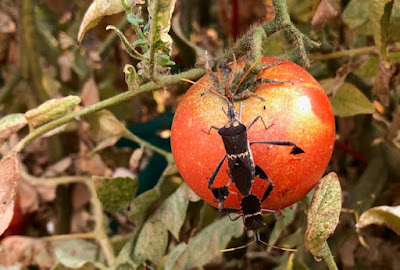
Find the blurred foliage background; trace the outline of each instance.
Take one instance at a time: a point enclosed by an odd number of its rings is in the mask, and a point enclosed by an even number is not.
[[[243,229],[241,221],[233,222],[199,199],[182,182],[170,156],[169,134],[174,111],[188,84],[175,83],[157,91],[143,93],[134,98],[107,106],[107,111],[96,112],[47,133],[26,146],[19,155],[20,167],[13,222],[1,237],[0,264],[11,269],[254,269],[326,269],[326,264],[315,260],[303,242],[309,196],[284,211],[285,217],[265,216],[267,225],[261,236],[271,244],[298,248],[296,254],[255,245],[230,253],[220,253],[218,249],[247,243],[251,238]],[[342,188],[343,206],[338,227],[328,242],[339,269],[400,269],[400,198],[400,42],[400,0],[286,0],[290,15],[296,27],[309,37],[320,42],[320,46],[309,51],[311,64],[308,70],[321,84],[331,101],[336,118],[337,134],[336,147],[327,172],[334,171],[338,174]],[[148,13],[145,1],[136,1],[141,10],[119,13],[103,17],[95,28],[87,31],[79,45],[77,39],[84,15],[93,1],[43,0],[1,0],[0,5],[0,113],[2,117],[26,112],[51,99],[73,96],[80,96],[80,105],[73,104],[70,110],[77,111],[135,88],[130,76],[134,73],[124,67],[135,67],[140,61],[130,57],[115,31],[106,31],[106,25],[115,25],[131,43],[141,40],[133,26],[147,23]],[[273,1],[263,0],[189,0],[177,1],[171,22],[172,49],[157,72],[175,74],[204,64],[204,52],[216,58],[233,46],[235,41],[256,25],[274,18]],[[290,59],[301,64],[295,44],[283,30],[268,37],[263,44],[263,55]],[[1,155],[5,155],[35,128],[30,122],[30,126],[1,137]],[[150,80],[142,70],[148,71],[142,63],[138,70],[138,85]],[[106,1],[94,1],[106,10]],[[135,42],[139,46],[144,54],[146,44]],[[107,15],[103,10],[97,15]]]

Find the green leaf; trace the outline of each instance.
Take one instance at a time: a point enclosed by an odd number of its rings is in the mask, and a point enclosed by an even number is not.
[[[102,110],[100,111],[89,115],[84,118],[90,125],[90,130],[94,141],[98,143],[95,149],[92,150],[92,152],[95,152],[110,146],[114,145],[115,143],[126,131],[125,125],[118,120],[110,111],[106,110]]]
[[[47,101],[36,108],[28,111],[25,113],[25,117],[30,125],[34,127],[38,126],[59,118],[69,113],[73,109],[75,105],[79,104],[81,101],[80,97],[71,95],[66,97],[57,99],[52,99]]]
[[[362,228],[372,224],[383,225],[389,228],[399,235],[400,235],[400,206],[381,206],[379,207],[375,207],[364,212],[360,217],[356,225],[356,228]]]
[[[148,260],[152,262],[157,265],[160,261],[166,250],[168,242],[168,232],[164,225],[161,221],[157,220],[148,220],[144,225],[138,236],[138,238],[134,249],[133,258],[134,262],[139,264]]]
[[[125,75],[125,81],[128,87],[128,89],[132,91],[137,85],[137,74],[135,69],[132,65],[128,64],[126,64],[123,71]]]
[[[294,220],[296,211],[297,209],[297,204],[293,204],[295,205],[285,208],[282,212],[282,213],[284,217],[282,218],[277,217],[277,221],[271,233],[268,243],[272,245],[274,245],[278,239],[282,231]],[[268,246],[268,250],[272,249]]]
[[[163,267],[164,270],[172,270],[177,269],[176,266],[177,261],[184,253],[187,248],[187,244],[185,242],[181,242],[170,251]]]
[[[352,116],[360,114],[372,114],[375,110],[373,103],[369,101],[367,97],[364,96],[362,92],[353,85],[349,83],[343,83],[343,84],[332,98],[331,103],[333,110],[335,116],[344,117]],[[326,89],[327,84],[329,84],[328,79],[322,83],[324,89]]]
[[[176,252],[180,254],[179,258],[171,262],[170,260],[168,265],[169,269],[181,269],[200,268],[222,254],[220,250],[226,247],[231,238],[240,236],[243,232],[244,226],[242,220],[235,221],[231,221],[228,216],[226,216],[220,220],[216,221],[201,231],[195,236],[189,240],[186,249],[182,252],[183,247],[179,246],[176,247],[169,253],[174,255],[174,260],[177,256]],[[174,249],[179,249],[178,252]]]
[[[106,28],[106,30],[112,30],[116,31],[116,32],[124,46],[129,55],[134,58],[140,60],[146,60],[147,58],[136,50],[133,46],[128,40],[124,34],[119,29],[114,26],[110,25],[109,24]]]
[[[8,138],[12,135],[16,133],[28,123],[23,113],[17,113],[15,114],[10,114],[0,119],[0,143]]]
[[[67,240],[55,241],[51,242],[53,247],[55,256],[60,264],[69,268],[77,269],[78,268],[83,269],[86,264],[93,262],[99,261],[98,254],[99,251],[97,245],[91,242],[79,239],[74,239],[72,240]]]
[[[133,199],[136,192],[138,188],[138,182],[136,179],[132,179],[128,177],[109,178],[92,176],[92,179],[96,188],[97,194],[102,204],[105,209],[111,212],[116,212],[121,211],[127,208]]]
[[[372,27],[375,44],[382,57],[387,60],[387,44],[389,24],[392,10],[393,6],[394,0],[369,0],[369,18],[372,23]]]
[[[345,8],[342,15],[342,19],[347,26],[355,31],[359,34],[370,34],[371,30],[369,18],[369,8],[368,1],[362,0],[351,0]]]
[[[160,198],[160,194],[158,190],[155,188],[153,188],[141,194],[133,199],[130,205],[129,220],[134,221],[147,213],[147,211],[152,204],[158,199]]]
[[[314,256],[321,257],[325,257],[324,250],[326,243],[326,241],[334,231],[338,223],[341,209],[341,190],[339,181],[336,174],[332,172],[321,179],[317,186],[310,206],[307,215],[307,223],[305,235],[305,244],[306,246]]]
[[[176,0],[152,0],[154,1],[149,1],[148,8],[149,15],[151,19],[150,20],[150,62],[155,64],[157,62],[158,64],[165,63],[165,59],[159,62],[159,57],[163,54],[168,56],[171,54],[172,40],[171,36],[168,33],[170,29],[172,16],[175,6]]]
[[[179,233],[185,219],[187,209],[189,202],[184,192],[186,184],[183,183],[177,190],[164,201],[162,205],[154,214],[151,218],[155,220],[160,220],[165,226],[173,235],[177,239],[179,239]]]
[[[94,0],[86,12],[83,18],[79,29],[78,36],[78,43],[82,42],[84,36],[87,31],[92,28],[96,26],[104,16],[116,14],[124,11],[124,7],[121,2],[121,0]]]

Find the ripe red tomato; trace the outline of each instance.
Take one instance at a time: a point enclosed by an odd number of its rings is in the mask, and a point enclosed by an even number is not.
[[[247,127],[256,116],[261,115],[267,126],[272,125],[267,131],[260,120],[248,131],[248,141],[277,140],[283,140],[292,141],[306,152],[298,155],[290,155],[291,147],[283,146],[256,144],[251,146],[255,164],[260,166],[275,184],[273,191],[263,204],[263,208],[278,210],[282,201],[282,208],[291,205],[300,199],[314,187],[323,174],[330,160],[334,146],[335,132],[334,118],[330,103],[322,88],[314,78],[301,67],[289,61],[284,61],[278,65],[264,70],[257,77],[292,82],[280,84],[271,84],[263,83],[257,87],[255,93],[264,99],[250,98],[242,101],[242,109],[241,122]],[[193,191],[210,204],[216,207],[218,203],[207,186],[207,181],[220,160],[226,154],[221,137],[216,130],[212,130],[210,135],[202,131],[208,131],[211,125],[222,127],[228,120],[222,109],[228,107],[225,100],[209,91],[211,82],[208,76],[204,76],[188,90],[178,105],[172,126],[171,141],[172,152],[180,174]],[[235,186],[231,184],[228,189],[232,192],[224,203],[225,207],[241,208],[239,194]],[[226,159],[212,187],[224,186],[229,182]],[[252,192],[260,199],[268,186],[268,182],[256,178],[253,185]],[[276,58],[263,58],[261,63],[266,64],[276,62]],[[239,101],[234,104],[238,112]],[[238,68],[244,68],[242,63]]]

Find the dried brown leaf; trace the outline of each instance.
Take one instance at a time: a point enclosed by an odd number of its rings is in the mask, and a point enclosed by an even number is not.
[[[21,180],[18,185],[18,197],[17,195],[19,205],[21,209],[24,214],[28,213],[32,213],[38,210],[39,206],[39,198],[38,193],[34,187],[25,181]]]
[[[321,31],[325,25],[328,21],[329,20],[334,18],[338,15],[338,11],[334,8],[328,0],[322,0],[319,4],[315,13],[311,21],[313,29],[316,31]]]
[[[31,238],[27,237],[19,236],[10,236],[6,238],[1,242],[2,250],[0,250],[0,266],[11,266],[19,263],[20,264],[25,267],[32,265],[39,265],[43,268],[49,268],[55,263],[48,249],[46,242]]]
[[[19,180],[19,172],[18,155],[14,154],[0,161],[0,224],[0,236],[7,229],[12,219],[14,212],[14,206],[16,194],[17,185]]]
[[[90,77],[86,83],[84,84],[81,96],[82,104],[83,102],[84,106],[89,106],[94,104],[100,101],[100,99],[98,89],[95,81],[93,77]]]
[[[389,104],[389,99],[390,81],[395,71],[395,69],[389,62],[385,61],[380,61],[378,71],[372,91],[373,94],[386,108]]]

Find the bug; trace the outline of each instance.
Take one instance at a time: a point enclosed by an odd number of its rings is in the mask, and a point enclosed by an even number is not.
[[[279,211],[266,209],[262,209],[261,204],[268,198],[274,187],[274,183],[260,167],[254,163],[250,146],[256,144],[267,144],[293,147],[290,153],[294,156],[305,152],[293,142],[289,141],[248,141],[247,133],[250,129],[257,121],[261,120],[266,130],[268,129],[263,119],[260,115],[254,118],[247,128],[241,121],[241,102],[237,113],[234,104],[234,96],[237,89],[232,93],[230,90],[230,85],[233,80],[233,72],[231,72],[225,85],[225,96],[212,89],[210,91],[219,95],[226,100],[228,109],[221,108],[228,119],[227,123],[221,127],[211,126],[209,130],[205,132],[209,135],[212,129],[217,130],[223,141],[226,153],[219,162],[209,178],[208,179],[207,187],[212,191],[213,195],[218,201],[218,211],[239,212],[241,213],[235,220],[242,217],[246,230],[253,230],[255,238],[253,242],[260,242],[264,244],[269,245],[260,239],[259,231],[265,224],[263,217],[263,213],[278,213]],[[240,208],[228,208],[224,206],[224,202],[230,194],[228,188],[230,181],[226,186],[216,188],[212,187],[215,179],[226,158],[227,158],[229,179],[231,180],[242,196]],[[268,182],[268,186],[260,200],[251,190],[256,177]],[[206,66],[207,72],[215,85],[219,85],[219,78]],[[247,96],[254,96],[252,93],[244,92]],[[229,68],[224,68],[225,72],[229,72]],[[235,57],[232,65],[236,65]],[[228,251],[236,249],[223,250]],[[247,245],[238,248],[247,246]]]

